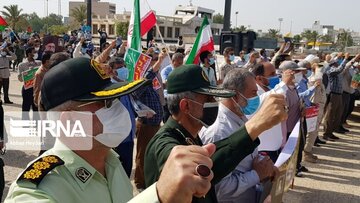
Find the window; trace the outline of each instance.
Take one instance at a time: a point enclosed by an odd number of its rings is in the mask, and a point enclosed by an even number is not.
[[[180,28],[175,28],[175,38],[178,38],[180,35]]]
[[[165,28],[162,26],[160,26],[159,29],[162,36],[165,36]]]
[[[105,24],[101,24],[100,26],[101,30],[105,30],[106,32],[106,25]]]
[[[168,27],[167,30],[167,38],[172,38],[173,32],[173,28],[172,27]]]
[[[95,34],[98,33],[98,25],[97,24],[93,24],[93,32],[91,32]]]
[[[115,33],[115,26],[113,25],[109,25],[109,35],[114,35]]]

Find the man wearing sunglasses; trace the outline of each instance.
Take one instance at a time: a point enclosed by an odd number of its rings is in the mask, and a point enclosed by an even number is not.
[[[197,134],[203,126],[207,127],[213,124],[216,119],[218,110],[216,101],[214,97],[219,97],[230,98],[235,96],[234,92],[229,90],[221,89],[211,86],[206,74],[199,65],[183,65],[170,74],[167,81],[168,95],[168,106],[169,110],[172,115],[165,124],[152,139],[148,145],[145,156],[145,176],[146,186],[148,187],[158,180],[163,169],[165,163],[172,149],[182,145],[203,145]],[[213,162],[213,174],[210,170],[204,163],[196,162],[197,166],[193,169],[193,173],[198,174],[200,178],[207,179],[212,173],[214,176],[210,191],[204,196],[195,195],[191,202],[217,202],[214,185],[234,170],[241,160],[254,151],[259,144],[258,136],[264,131],[272,127],[287,118],[285,97],[282,95],[273,94],[266,99],[259,110],[247,123],[225,139],[214,143],[217,148],[215,153],[211,158]]]
[[[147,202],[163,202],[168,203],[188,201],[195,195],[205,195],[210,187],[211,176],[207,179],[201,179],[193,171],[197,162],[203,163],[211,167],[212,163],[210,157],[215,150],[215,146],[211,144],[203,147],[191,146],[174,148],[169,156],[169,160],[165,165],[158,183],[152,186],[133,199],[132,186],[116,154],[111,148],[117,146],[128,136],[131,127],[129,113],[116,97],[129,94],[150,83],[146,80],[112,84],[106,70],[102,69],[103,65],[86,58],[81,57],[62,62],[49,71],[44,78],[41,93],[41,105],[49,117],[51,111],[59,112],[57,120],[71,122],[82,121],[81,124],[93,123],[91,127],[85,128],[86,137],[66,137],[63,132],[58,137],[54,146],[30,164],[12,185],[5,202],[65,202],[69,203],[88,202],[117,202],[121,203],[128,202],[142,203]],[[93,145],[88,149],[81,150],[77,147],[84,145],[85,138],[89,139]],[[174,176],[173,171],[180,172]],[[181,157],[188,157],[182,160]]]

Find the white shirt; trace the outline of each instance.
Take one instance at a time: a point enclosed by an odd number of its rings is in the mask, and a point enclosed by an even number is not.
[[[271,128],[271,129],[267,130],[260,134],[258,138],[260,139],[260,145],[258,146],[258,150],[261,151],[276,151],[280,149],[283,143],[286,140],[281,124],[278,124]],[[261,105],[265,99],[271,94],[277,93],[278,94],[285,94],[288,88],[284,82],[280,82],[279,84],[274,87],[274,89],[267,92],[264,90],[257,83],[258,91],[257,93],[260,98],[260,99]],[[249,120],[253,115],[250,115],[252,116],[248,116]]]
[[[255,202],[255,196],[256,192],[255,185],[260,182],[259,177],[255,170],[252,169],[253,159],[258,155],[258,151],[256,148],[253,153],[244,158],[235,169],[232,173],[225,177],[215,186],[217,197],[219,202],[229,202],[233,203],[244,202],[250,203]],[[203,127],[199,133],[199,136],[204,144],[211,143],[224,139],[228,137],[242,126],[244,125],[247,120],[245,116],[241,117],[241,118],[234,113],[221,103],[219,105],[219,109],[217,118],[213,125],[212,125],[207,128]]]

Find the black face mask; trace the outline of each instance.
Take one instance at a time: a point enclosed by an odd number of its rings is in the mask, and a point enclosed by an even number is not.
[[[200,122],[203,126],[207,128],[208,127],[212,125],[215,121],[217,117],[218,113],[218,104],[217,102],[207,103],[202,104],[198,102],[191,100],[195,103],[203,106],[203,115],[201,118],[197,118],[190,114],[189,115],[194,119]]]

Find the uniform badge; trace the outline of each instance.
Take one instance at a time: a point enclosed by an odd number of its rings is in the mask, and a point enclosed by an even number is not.
[[[106,67],[103,63],[103,65],[98,62],[94,60],[91,60],[91,67],[96,70],[96,71],[98,74],[102,79],[106,79],[110,78],[110,73],[111,69],[110,67]]]
[[[38,185],[47,174],[56,167],[64,164],[64,161],[63,161],[58,157],[54,155],[51,155],[47,156],[41,157],[28,167],[25,170],[18,179],[18,181],[21,180],[26,180]]]
[[[84,183],[90,178],[92,174],[86,169],[83,167],[81,167],[77,169],[75,173],[76,177]]]

